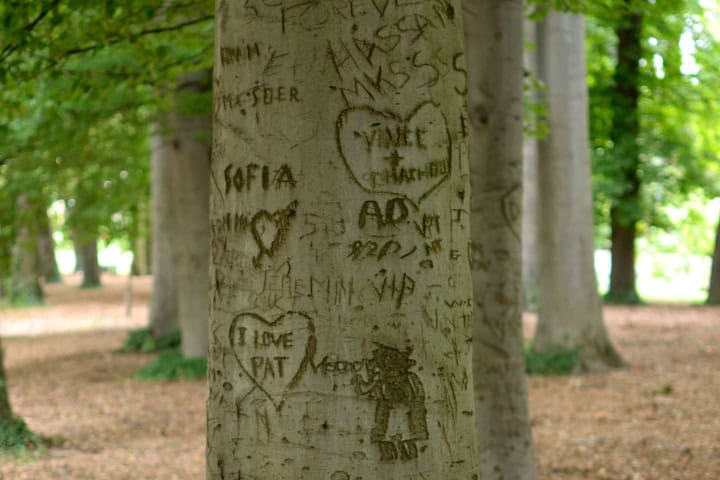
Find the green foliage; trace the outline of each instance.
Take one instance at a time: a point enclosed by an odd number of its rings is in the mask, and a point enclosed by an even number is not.
[[[24,421],[19,418],[14,418],[10,420],[0,419],[0,455],[5,454],[9,454],[13,455],[36,449],[44,444],[44,440],[29,429]]]
[[[569,375],[573,373],[578,361],[579,350],[560,347],[547,352],[537,352],[533,347],[531,343],[525,345],[525,356],[526,372],[530,375],[550,376]]]
[[[158,111],[169,106],[176,79],[185,72],[208,69],[212,66],[213,24],[213,2],[206,0],[168,3],[164,0],[93,1],[89,0],[39,0],[31,2],[0,2],[0,138],[0,204],[12,206],[17,192],[39,192],[48,204],[63,199],[68,207],[66,228],[83,237],[100,237],[107,241],[118,239],[130,242],[138,230],[138,218],[149,203],[149,125],[154,122]],[[0,209],[0,272],[7,272],[17,222],[12,207]]]
[[[720,48],[709,26],[711,17],[698,0],[672,0],[661,2],[635,1],[608,2],[608,7],[593,5],[587,11],[588,86],[590,93],[590,105],[593,184],[597,245],[607,247],[609,239],[610,208],[615,204],[622,219],[637,219],[639,234],[679,227],[678,218],[671,215],[672,208],[684,204],[689,196],[700,194],[706,201],[719,194],[720,172],[716,159],[720,146],[720,135],[714,127],[714,115],[720,105],[720,78],[717,66],[720,59]],[[615,100],[614,84],[618,57],[616,31],[623,13],[642,12],[642,21],[639,84],[639,131],[634,143],[617,141],[617,131],[613,133],[613,118],[629,117],[632,112],[622,111],[622,103]],[[628,201],[628,193],[632,188],[626,172],[633,169],[641,186],[638,200]]]
[[[130,331],[123,345],[120,350],[122,352],[136,352],[149,353],[160,352],[168,350],[176,350],[180,348],[181,342],[181,333],[177,331],[163,337],[155,338],[152,333],[152,329],[147,328]]]
[[[149,363],[135,375],[136,378],[144,380],[160,381],[167,380],[194,380],[206,378],[207,362],[205,358],[184,358],[181,353],[176,351],[171,351],[162,354],[156,359]]]

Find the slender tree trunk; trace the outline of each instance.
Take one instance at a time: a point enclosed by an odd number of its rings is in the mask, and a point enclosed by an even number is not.
[[[472,261],[475,315],[473,336],[475,401],[477,418],[481,479],[534,479],[536,475],[528,410],[522,327],[522,290],[521,237],[523,109],[523,10],[521,0],[472,0],[464,3],[466,44],[468,48],[469,122],[471,127],[472,239]]]
[[[178,310],[178,319],[182,334],[182,354],[189,358],[207,356],[208,330],[208,297],[209,281],[207,273],[209,268],[209,219],[210,152],[212,119],[210,113],[183,113],[178,105],[175,111],[169,114],[169,125],[172,136],[171,142],[174,186],[176,203],[174,210],[176,226],[174,242],[176,251],[176,279]],[[210,86],[209,72],[197,72],[181,78],[178,92],[179,104],[184,95],[209,92]]]
[[[41,303],[44,295],[40,280],[42,276],[38,253],[38,244],[39,232],[36,215],[38,211],[33,202],[26,194],[22,194],[17,197],[16,203],[17,235],[16,243],[14,247],[12,281],[12,286],[10,298],[13,301],[32,303]]]
[[[133,261],[131,269],[132,275],[137,276],[141,276],[148,275],[150,271],[150,254],[148,248],[150,244],[148,241],[149,232],[148,231],[148,208],[146,202],[142,201],[138,206],[137,211],[137,229],[135,235],[132,239]]]
[[[13,415],[9,398],[7,377],[4,365],[4,353],[1,340],[0,343],[0,424],[4,421],[9,421],[13,419]]]
[[[714,251],[712,256],[711,273],[706,303],[711,304],[720,304],[720,220],[716,230],[715,244]]]
[[[97,287],[101,285],[101,276],[100,267],[98,261],[97,240],[96,236],[82,239],[77,247],[78,248],[81,261],[80,262],[83,267],[82,287],[85,288]]]
[[[73,249],[76,261],[74,271],[76,273],[82,272],[84,270],[83,261],[83,257],[81,248],[81,244],[78,232],[73,228],[72,235]]]
[[[157,126],[152,139],[151,191],[152,259],[153,285],[149,316],[149,325],[155,337],[165,336],[179,328],[175,254],[176,248],[176,211],[177,205],[173,185],[172,159],[173,155],[172,140],[170,136],[162,133],[162,127]]]
[[[49,220],[46,212],[45,215],[40,214],[38,220],[40,223],[40,229],[38,243],[38,253],[40,260],[40,265],[44,279],[46,283],[57,283],[61,282],[61,278],[55,254],[55,246]]]
[[[581,15],[572,15],[550,11],[538,27],[538,51],[540,79],[545,83],[545,104],[548,114],[549,135],[539,142],[539,230],[540,274],[538,320],[533,347],[538,352],[551,352],[560,349],[578,349],[578,371],[600,371],[608,368],[622,366],[623,362],[612,345],[603,321],[601,300],[599,296],[594,266],[594,244],[588,113],[589,104],[586,81],[585,18]]]
[[[524,291],[523,302],[525,307],[533,310],[537,308],[537,297],[539,277],[538,230],[538,141],[537,137],[525,135],[523,143],[523,169],[522,240],[522,274]],[[525,48],[524,53],[524,62],[526,75],[537,79],[537,56],[535,48]],[[527,39],[535,39],[536,23],[527,19],[524,23],[524,30]]]
[[[639,132],[639,63],[642,56],[641,34],[642,30],[642,12],[632,8],[620,19],[616,32],[618,40],[618,61],[614,77],[614,91],[612,97],[613,119],[611,135],[614,145],[614,157],[618,170],[618,181],[623,183],[624,188],[611,208],[611,255],[612,263],[609,290],[605,299],[610,302],[639,303],[639,298],[636,291],[635,264],[635,244],[637,223],[640,215],[640,180],[638,175],[640,160],[638,140]]]
[[[460,2],[370,2],[342,7],[326,2],[309,2],[298,8],[237,0],[217,3],[215,118],[211,211],[212,241],[207,480],[250,478],[281,480],[312,479],[479,479],[476,454],[471,362],[472,294],[468,254],[470,197],[464,115],[465,73]]]

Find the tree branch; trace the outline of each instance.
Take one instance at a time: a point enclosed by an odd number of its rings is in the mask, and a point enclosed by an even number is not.
[[[127,37],[118,37],[102,44],[95,44],[68,50],[61,55],[61,58],[96,50],[108,46],[117,44],[129,40],[135,40],[143,36],[180,30],[183,28],[209,20],[213,19],[214,15],[209,14],[198,18],[179,23],[175,25],[150,29],[146,29]]]
[[[56,8],[60,4],[61,0],[53,0],[45,9],[40,12],[36,18],[20,30],[30,33],[54,8]],[[6,45],[0,53],[0,63],[7,59],[11,55],[19,48],[19,43]]]

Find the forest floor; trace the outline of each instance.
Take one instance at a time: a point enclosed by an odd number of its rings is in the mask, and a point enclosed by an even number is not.
[[[134,278],[132,314],[126,317],[126,278],[105,275],[102,289],[81,290],[78,277],[67,277],[64,284],[48,286],[46,307],[0,310],[0,331],[5,347],[12,405],[36,433],[64,438],[62,445],[40,454],[12,460],[0,457],[0,480],[92,479],[97,480],[199,480],[204,478],[205,382],[197,381],[155,383],[132,379],[134,373],[151,359],[153,355],[116,353],[130,328],[144,327],[150,290],[149,278]],[[720,308],[671,306],[607,307],[604,313],[611,335],[630,368],[609,373],[584,376],[530,378],[530,408],[541,480],[720,480]],[[532,333],[533,315],[527,314],[526,333]]]

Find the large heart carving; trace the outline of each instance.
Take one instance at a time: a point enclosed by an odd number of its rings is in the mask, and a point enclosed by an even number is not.
[[[446,118],[438,106],[430,101],[421,104],[404,118],[394,112],[381,112],[367,106],[353,107],[342,111],[336,123],[336,136],[339,152],[355,181],[364,189],[370,192],[387,193],[408,198],[418,204],[450,176],[452,144]]]
[[[315,327],[309,316],[301,312],[287,312],[270,321],[255,313],[241,313],[232,320],[229,333],[233,353],[240,367],[254,385],[266,395],[278,411],[280,411],[288,393],[299,384],[309,365],[313,362],[316,349]]]

